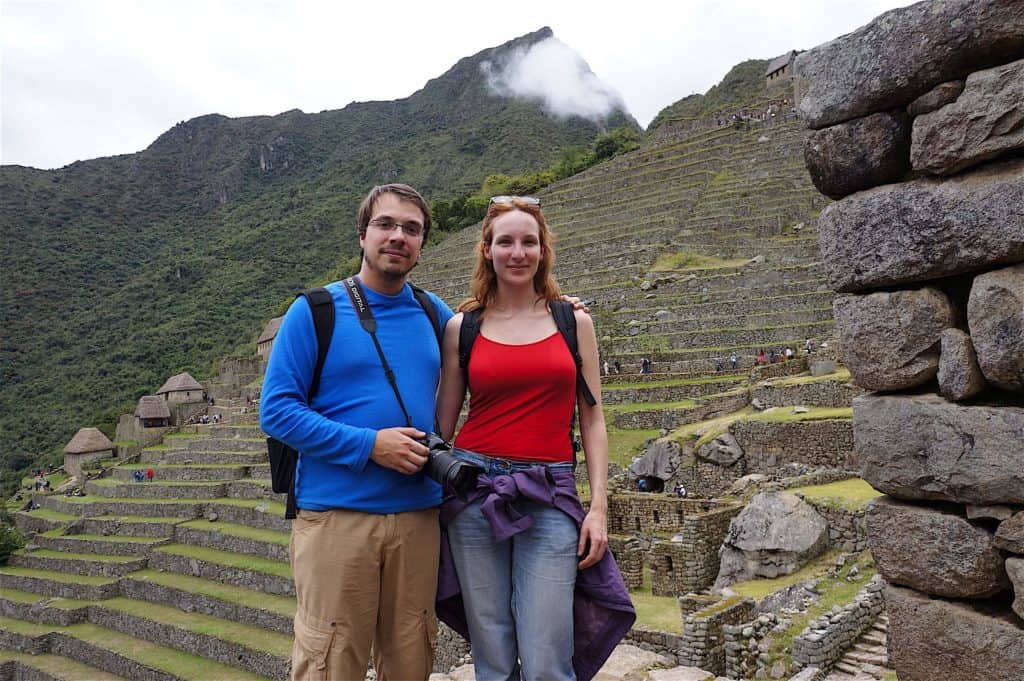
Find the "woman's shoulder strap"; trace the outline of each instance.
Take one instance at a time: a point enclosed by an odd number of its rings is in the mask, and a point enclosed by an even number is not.
[[[471,351],[477,337],[479,335],[483,310],[481,307],[476,309],[464,311],[461,325],[459,333],[459,365],[465,372],[467,369]]]

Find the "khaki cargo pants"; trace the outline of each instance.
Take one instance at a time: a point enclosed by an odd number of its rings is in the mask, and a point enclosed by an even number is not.
[[[377,678],[381,681],[425,681],[432,671],[434,642],[437,626],[434,613],[439,547],[438,509],[428,510],[382,515],[343,510],[315,511],[300,510],[292,526],[290,553],[298,605],[294,624],[295,638],[292,657],[292,678],[296,680],[364,681],[372,643]]]

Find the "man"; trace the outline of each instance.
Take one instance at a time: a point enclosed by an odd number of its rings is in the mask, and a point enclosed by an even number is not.
[[[417,262],[430,228],[430,212],[423,198],[406,184],[375,186],[359,208],[358,231],[363,257],[358,277],[377,324],[377,336],[414,427],[408,427],[370,335],[362,328],[342,281],[327,286],[334,297],[336,321],[318,392],[309,405],[306,398],[313,376],[317,350],[311,307],[299,297],[284,316],[267,368],[261,396],[261,426],[266,433],[300,451],[295,490],[298,513],[291,530],[290,555],[297,600],[292,666],[293,678],[363,679],[372,643],[377,678],[386,681],[426,680],[433,668],[434,604],[439,546],[438,510],[441,488],[421,472],[429,450],[417,440],[432,429],[440,358],[435,332],[405,279]],[[453,313],[441,300],[431,294],[442,329]]]

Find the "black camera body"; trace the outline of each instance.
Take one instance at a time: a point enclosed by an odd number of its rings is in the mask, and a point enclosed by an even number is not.
[[[453,454],[451,445],[438,435],[430,432],[426,437],[418,441],[428,447],[428,459],[423,468],[425,474],[441,485],[444,490],[464,499],[476,488],[478,475],[482,472],[482,468],[474,464],[460,459]]]

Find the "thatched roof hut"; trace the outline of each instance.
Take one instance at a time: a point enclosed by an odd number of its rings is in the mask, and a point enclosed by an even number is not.
[[[144,420],[165,420],[170,419],[170,411],[166,401],[161,397],[157,395],[147,395],[140,398],[134,413],[135,416]]]
[[[273,341],[279,330],[284,316],[281,316],[270,319],[257,341],[257,345]]]
[[[96,428],[82,428],[76,434],[69,443],[65,446],[64,451],[67,454],[84,454],[109,450],[113,450],[114,445],[101,431]]]
[[[156,391],[156,395],[164,395],[172,392],[203,391],[203,386],[187,372],[183,372],[169,378],[161,388]]]

